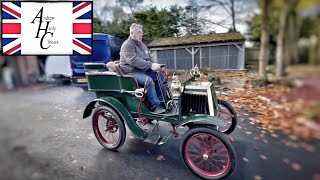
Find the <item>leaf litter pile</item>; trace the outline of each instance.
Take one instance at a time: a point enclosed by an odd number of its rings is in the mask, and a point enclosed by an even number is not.
[[[304,87],[298,88],[293,88],[277,85],[270,85],[263,87],[252,87],[249,83],[240,88],[235,88],[231,91],[229,96],[219,96],[219,98],[226,100],[232,104],[238,111],[246,113],[254,113],[257,115],[254,121],[263,127],[269,129],[271,132],[279,130],[289,135],[294,135],[305,138],[320,138],[320,101],[317,97],[320,93],[319,89],[309,87],[307,92],[305,92]]]
[[[289,94],[292,90],[288,88],[279,86],[270,86],[265,88],[255,87],[247,87],[236,89],[229,96],[221,97],[229,102],[239,111],[247,113],[256,113],[257,117],[253,120],[262,126],[271,130],[280,130],[287,134],[292,134],[306,138],[313,137],[320,137],[320,122],[317,118],[317,113],[319,112],[318,105],[311,102],[299,101],[287,102],[285,96]]]

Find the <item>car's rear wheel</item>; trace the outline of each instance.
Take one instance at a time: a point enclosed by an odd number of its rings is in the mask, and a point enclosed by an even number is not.
[[[100,144],[104,147],[110,150],[115,150],[121,147],[123,144],[125,140],[126,136],[125,126],[123,121],[115,111],[111,108],[106,106],[101,106],[103,107],[98,107],[94,112],[92,117],[93,129],[95,135]]]

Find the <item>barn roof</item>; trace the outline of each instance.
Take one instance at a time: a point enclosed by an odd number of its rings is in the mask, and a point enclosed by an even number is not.
[[[245,37],[241,34],[237,32],[233,33],[221,33],[206,35],[196,35],[180,37],[176,37],[158,38],[152,41],[148,46],[149,48],[154,47],[176,46],[185,45],[205,44],[217,43],[226,42],[244,41]]]

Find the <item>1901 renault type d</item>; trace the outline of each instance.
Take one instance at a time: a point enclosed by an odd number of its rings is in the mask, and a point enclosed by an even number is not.
[[[237,122],[237,116],[235,111],[230,104],[225,101],[217,99],[216,92],[213,84],[209,82],[202,82],[198,81],[199,71],[196,67],[190,71],[190,78],[180,83],[178,76],[174,76],[170,86],[163,84],[164,88],[165,104],[167,112],[163,114],[152,114],[150,108],[150,104],[145,96],[147,92],[144,87],[139,87],[138,83],[132,76],[124,75],[116,64],[114,64],[114,72],[107,71],[103,71],[105,64],[97,63],[86,63],[84,65],[88,82],[88,88],[96,93],[97,98],[87,105],[82,118],[88,118],[92,113],[92,122],[94,134],[101,145],[107,149],[111,150],[115,150],[121,147],[125,141],[126,135],[126,131],[125,124],[130,129],[135,136],[146,142],[156,144],[162,144],[168,141],[169,137],[181,137],[180,153],[184,162],[194,173],[203,178],[208,179],[218,179],[227,177],[232,173],[235,168],[236,161],[235,152],[229,138],[225,135],[230,133],[235,129]],[[161,135],[159,131],[159,121],[164,121],[172,125],[172,131],[165,135]],[[141,127],[141,123],[153,123],[154,127],[150,132]],[[184,133],[178,133],[177,129],[183,127],[188,130]]]

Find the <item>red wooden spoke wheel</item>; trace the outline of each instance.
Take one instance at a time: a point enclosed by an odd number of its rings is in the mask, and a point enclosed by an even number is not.
[[[235,167],[235,153],[229,141],[225,135],[218,131],[209,128],[201,127],[196,127],[187,132],[184,136],[182,140],[180,151],[182,157],[186,165],[196,174],[203,178],[208,179],[218,179],[226,177],[231,174]]]
[[[223,100],[218,99],[219,113],[218,117],[225,121],[226,123],[226,125],[224,126],[220,126],[219,125],[218,130],[226,134],[229,134],[233,132],[237,124],[237,114],[233,107],[227,102]]]
[[[123,144],[125,140],[126,135],[125,128],[123,121],[119,117],[119,116],[112,108],[103,106],[102,107],[98,107],[93,114],[92,118],[93,128],[94,133],[96,137],[100,144],[106,148],[111,150],[115,150],[121,147]]]

